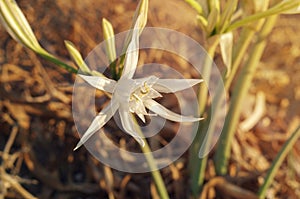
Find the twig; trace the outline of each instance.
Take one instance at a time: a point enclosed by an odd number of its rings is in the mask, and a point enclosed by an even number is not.
[[[3,152],[7,154],[8,154],[14,142],[18,132],[18,128],[17,126],[13,126],[13,128],[11,132],[8,140],[6,144]]]
[[[2,174],[2,180],[8,183],[9,183],[10,186],[14,189],[26,199],[38,199],[35,197],[22,187],[16,179],[15,179],[10,175],[4,172]]]
[[[104,165],[104,173],[105,177],[106,187],[108,193],[109,199],[113,199],[115,198],[113,193],[113,189],[114,181],[113,174],[111,168],[108,167]]]
[[[207,197],[208,190],[212,187],[214,187],[218,188],[221,192],[225,193],[227,197],[230,196],[230,197],[248,199],[258,199],[258,198],[255,194],[250,191],[246,190],[231,183],[227,181],[226,180],[224,177],[216,177],[212,179],[204,186],[203,191],[199,199],[206,199]]]
[[[252,128],[258,123],[264,114],[265,112],[265,96],[263,92],[258,92],[256,97],[256,101],[254,109],[252,113],[251,112],[251,116],[246,119],[242,122],[241,122],[239,126],[242,131],[245,132],[249,131]]]

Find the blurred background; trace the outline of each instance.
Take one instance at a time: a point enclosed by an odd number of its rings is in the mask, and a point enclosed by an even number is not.
[[[74,152],[72,151],[79,139],[73,120],[71,109],[72,88],[75,76],[44,60],[11,39],[2,26],[0,27],[0,168],[12,176],[30,193],[39,198],[61,199],[65,198],[76,199],[87,198],[91,199],[104,198],[159,198],[154,186],[150,173],[132,174],[113,170],[94,159],[84,147]],[[256,192],[261,182],[263,176],[283,144],[300,122],[300,15],[281,15],[273,32],[268,39],[268,44],[244,106],[243,117],[244,122],[252,114],[254,109],[262,111],[261,119],[255,125],[249,126],[242,122],[234,140],[229,170],[228,181],[239,187]],[[64,40],[72,41],[84,57],[98,44],[103,40],[102,29],[102,18],[106,18],[112,23],[115,33],[128,30],[138,1],[134,0],[114,0],[110,1],[92,0],[55,0],[51,1],[17,0],[19,5],[26,16],[42,46],[64,60],[70,60],[64,45]],[[148,26],[169,28],[186,34],[204,45],[202,33],[195,20],[196,13],[184,1],[176,0],[161,1],[151,0],[149,4]],[[300,198],[300,142],[299,140],[280,169],[267,195],[271,198]],[[171,198],[189,198],[190,192],[188,169],[188,152],[180,159],[161,171]],[[209,198],[233,198],[229,189],[224,190],[224,181],[213,181],[216,177],[211,159],[208,161],[206,181],[214,192]],[[23,198],[15,187],[6,182],[3,172],[0,179],[0,198]],[[157,59],[154,54],[141,53],[141,59],[149,61]],[[214,60],[222,71],[223,66],[219,52]],[[168,64],[180,66],[181,59],[168,59]],[[4,150],[11,146],[9,152]],[[14,140],[12,135],[16,135]]]

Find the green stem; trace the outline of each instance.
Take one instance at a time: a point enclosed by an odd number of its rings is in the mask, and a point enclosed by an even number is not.
[[[46,51],[42,49],[41,50],[35,51],[35,52],[47,60],[51,62],[68,71],[69,72],[76,74],[77,74],[78,70],[63,62],[58,59],[57,58]]]
[[[152,154],[152,152],[150,148],[146,139],[144,139],[144,135],[136,121],[134,117],[133,119],[135,120],[135,125],[137,132],[143,139],[145,145],[143,148],[141,145],[141,149],[145,157],[149,167],[155,184],[161,199],[169,199],[169,196],[165,185],[161,175],[159,171],[155,162],[155,160]]]
[[[215,159],[216,170],[219,175],[223,175],[227,173],[227,168],[228,162],[230,155],[231,145],[234,133],[238,125],[243,101],[251,85],[251,82],[264,50],[266,45],[266,38],[273,28],[276,21],[277,16],[275,15],[268,18],[265,23],[261,31],[258,35],[257,41],[252,50],[248,60],[245,65],[242,69],[241,74],[238,79],[233,91],[232,99],[230,105],[229,111],[227,115],[222,133],[219,140],[220,140],[219,145],[216,152]]]
[[[206,123],[200,125],[198,129],[197,134],[195,138],[195,142],[193,144],[191,148],[190,163],[189,161],[190,169],[191,187],[194,198],[197,198],[201,190],[202,190],[205,177],[205,172],[207,164],[208,156],[204,156],[203,158],[199,158],[199,156],[198,156],[200,148],[202,144],[206,144],[208,146],[210,142],[204,143],[205,138],[206,134],[205,133],[207,128],[208,122],[204,122]]]
[[[214,40],[213,41],[209,47],[207,51],[208,55],[205,59],[204,64],[203,70],[201,75],[204,80],[205,83],[200,84],[198,98],[199,108],[199,112],[201,116],[204,113],[207,101],[208,91],[209,82],[210,78],[212,65],[214,56],[215,54],[216,48],[219,43],[219,38],[210,38]]]
[[[251,42],[255,33],[255,32],[252,28],[246,27],[242,30],[242,31],[236,48],[234,48],[233,55],[233,61],[232,68],[228,77],[228,78],[225,79],[225,87],[226,91],[229,91],[229,89],[234,78],[235,77],[238,70],[238,68],[241,63],[241,62],[245,55],[247,48],[248,50],[249,45]]]
[[[261,199],[265,198],[266,192],[268,188],[271,184],[280,166],[289,152],[291,151],[294,145],[299,138],[300,136],[300,125],[293,133],[290,138],[286,141],[284,145],[280,151],[277,155],[273,162],[271,167],[268,172],[265,178],[264,183],[260,188],[258,192],[258,195],[260,199]]]
[[[200,158],[198,156],[199,150],[204,141],[206,133],[204,134],[208,122],[202,122],[198,128],[196,136],[191,146],[190,151],[190,155],[189,164],[190,170],[191,184],[192,194],[196,197],[198,196],[204,181],[205,171],[208,157]],[[205,78],[206,85],[202,84],[200,85],[198,98],[199,108],[200,115],[203,115],[206,105],[208,93],[208,84],[211,72],[211,69],[216,48],[220,40],[215,39],[208,49],[208,55],[205,60],[203,69],[202,73],[202,77]],[[210,144],[209,140],[207,144]]]

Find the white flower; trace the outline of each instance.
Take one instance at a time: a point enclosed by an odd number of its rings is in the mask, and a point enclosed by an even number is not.
[[[203,118],[197,118],[179,115],[167,109],[154,100],[152,99],[163,96],[158,92],[167,93],[175,92],[189,88],[203,81],[199,79],[160,79],[154,76],[137,79],[132,79],[136,69],[138,60],[139,32],[138,28],[141,20],[138,18],[133,31],[132,39],[128,47],[125,58],[124,67],[120,79],[117,81],[104,77],[80,75],[79,76],[92,86],[98,89],[113,94],[110,102],[94,119],[89,127],[81,138],[74,151],[87,141],[90,137],[107,123],[118,110],[120,117],[122,126],[127,133],[135,138],[138,143],[143,146],[145,144],[143,140],[136,132],[132,118],[134,112],[145,123],[145,115],[150,115],[147,111],[147,109],[162,117],[172,121],[181,122],[195,122],[200,120]]]

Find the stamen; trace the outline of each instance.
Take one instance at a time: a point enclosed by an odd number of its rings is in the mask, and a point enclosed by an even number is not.
[[[146,82],[145,81],[143,87],[141,87],[141,93],[143,94],[147,94],[149,92],[150,88],[148,86]]]
[[[142,100],[137,94],[133,93],[132,96],[137,100],[143,103]]]

